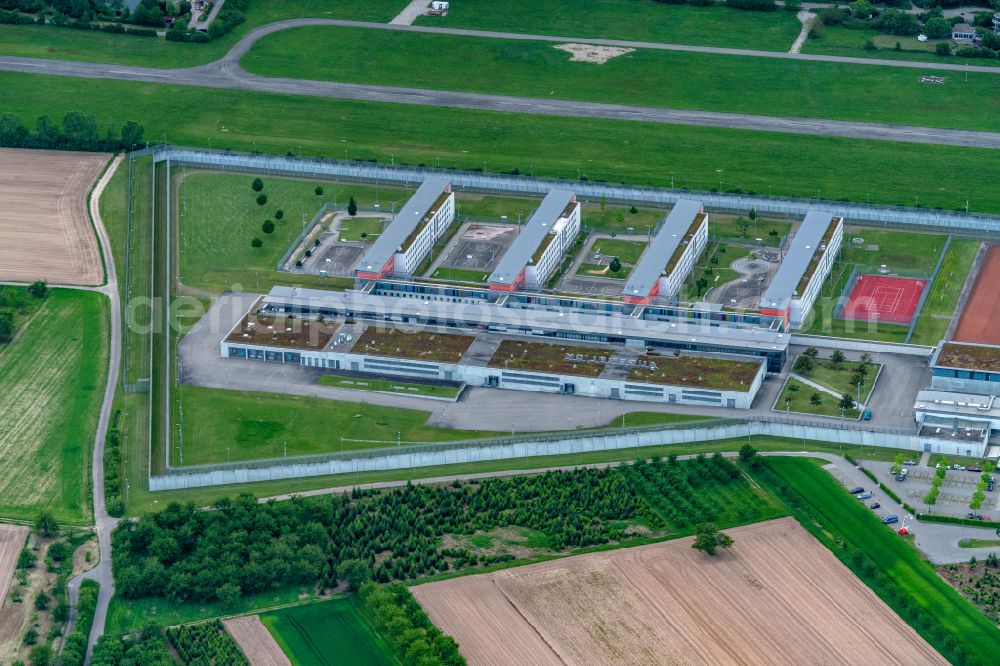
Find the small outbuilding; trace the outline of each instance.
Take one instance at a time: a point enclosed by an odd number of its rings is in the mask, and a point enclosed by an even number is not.
[[[955,43],[962,44],[974,44],[979,38],[973,26],[966,23],[960,23],[953,26],[952,33],[952,39]]]

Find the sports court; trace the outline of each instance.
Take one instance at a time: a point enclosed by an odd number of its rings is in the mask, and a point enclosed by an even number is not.
[[[894,276],[872,275],[858,275],[842,312],[841,318],[868,321],[875,320],[888,323],[905,324],[911,323],[927,282],[918,279]]]
[[[516,227],[503,225],[477,224],[470,224],[461,231],[452,246],[446,250],[446,255],[440,265],[441,268],[451,268],[478,271],[491,271],[498,263],[500,258],[516,237]]]
[[[992,245],[987,248],[985,256],[976,278],[967,302],[963,310],[953,337],[954,341],[994,345],[1000,345],[1000,290],[997,285],[1000,284],[1000,245]]]

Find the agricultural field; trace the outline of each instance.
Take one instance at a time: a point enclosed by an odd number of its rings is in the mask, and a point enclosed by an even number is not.
[[[236,643],[244,654],[253,655],[254,666],[290,666],[291,663],[273,636],[262,623],[259,615],[246,615],[222,621],[226,631]]]
[[[89,461],[107,370],[108,307],[102,295],[90,292],[52,289],[13,344],[0,350],[0,385],[4,386],[5,399],[0,405],[0,516],[33,520],[41,509],[51,511],[58,520],[73,523],[85,522],[90,516]]]
[[[671,661],[700,664],[737,663],[837,663],[855,660],[883,664],[947,664],[944,660],[867,587],[791,518],[731,529],[734,546],[714,560],[694,549],[690,538],[610,552],[594,553],[485,574],[420,585],[412,589],[434,623],[457,638],[463,654],[471,663],[601,664],[608,663],[644,664]]]
[[[8,593],[21,550],[25,545],[29,530],[26,526],[16,525],[0,524],[0,610],[8,602]]]
[[[253,175],[192,172],[178,176],[177,210],[179,218],[180,282],[189,287],[219,293],[238,283],[247,289],[265,290],[273,284],[300,284],[304,276],[277,273],[276,265],[302,230],[303,219],[308,223],[325,203],[344,207],[353,196],[361,209],[368,209],[377,202],[405,201],[410,192],[393,188],[267,177],[262,192],[268,198],[264,205],[257,204],[258,193],[251,189]],[[276,227],[270,235],[260,228],[266,220],[271,220]],[[262,248],[253,248],[250,241],[255,238],[263,240]],[[318,186],[323,194],[315,194]]]
[[[0,148],[0,234],[5,240],[0,246],[0,280],[23,282],[44,281],[55,284],[95,286],[103,283],[104,271],[96,236],[87,211],[88,194],[111,156],[105,154]]]
[[[281,20],[308,17],[388,22],[406,5],[406,0],[367,0],[361,3],[344,0],[324,0],[323,4],[311,0],[288,0],[280,3],[264,2],[251,4],[246,14],[246,21],[222,38],[204,44],[174,42],[163,39],[112,34],[47,26],[0,25],[0,54],[9,55],[166,68],[195,66],[219,59],[243,37],[257,26]]]
[[[276,32],[261,39],[240,61],[245,69],[262,76],[287,77],[290,71],[305,79],[461,91],[763,115],[837,119],[988,131],[994,127],[989,109],[997,94],[992,73],[971,73],[961,83],[963,95],[955,95],[954,85],[923,85],[913,70],[842,63],[798,61],[703,53],[639,49],[599,65],[575,60],[551,42],[513,41],[480,37],[388,31],[351,27],[315,26]],[[413,68],[414,61],[435,62],[435,67]],[[855,102],[861,94],[867,100],[863,108]]]
[[[226,625],[217,620],[191,625],[186,625],[172,628],[167,631],[169,641],[180,657],[183,664],[226,664],[230,666],[250,666],[251,662],[245,655],[251,655],[255,666],[264,666],[269,663],[263,660],[264,654],[242,650],[239,644],[227,630],[231,621],[238,624],[239,620],[227,621]]]
[[[595,179],[691,189],[739,190],[787,195],[907,205],[917,198],[926,207],[964,208],[968,201],[972,212],[1000,212],[1000,191],[988,184],[1000,180],[1000,156],[997,151],[721,129],[432,108],[229,91],[223,115],[216,92],[190,87],[0,73],[0,106],[31,120],[41,115],[58,116],[77,109],[101,117],[126,117],[143,123],[148,136],[168,135],[172,143],[194,146],[239,150],[331,156],[501,171],[518,170],[538,176]],[[800,157],[793,166],[785,157],[791,153]],[[395,127],[392,137],[385,137],[385,127]],[[963,176],[968,172],[982,175],[974,180]]]
[[[303,605],[265,613],[260,616],[260,622],[294,666],[331,666],[335,664],[368,664],[380,666],[388,666],[399,663],[393,656],[391,648],[377,633],[362,613],[354,597],[341,597],[333,600]]]
[[[766,466],[753,474],[759,482],[779,495],[805,529],[830,550],[927,641],[953,663],[992,663],[1000,637],[1000,630],[980,610],[963,598],[942,579],[911,543],[901,539],[861,503],[848,494],[832,476],[808,459],[770,458]]]
[[[415,24],[436,26],[579,37],[601,38],[787,51],[799,32],[801,25],[792,13],[779,12],[767,13],[749,12],[720,7],[699,7],[692,5],[658,3],[651,0],[590,0],[584,12],[565,12],[565,5],[558,0],[508,0],[501,5],[484,0],[463,0],[462,4],[451,6],[447,18],[420,16]]]

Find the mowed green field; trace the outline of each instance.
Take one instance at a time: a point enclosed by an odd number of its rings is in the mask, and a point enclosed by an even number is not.
[[[173,42],[160,38],[138,37],[47,26],[0,25],[0,54],[16,56],[112,63],[167,68],[188,67],[207,63],[219,59],[244,36],[257,26],[282,20],[298,18],[331,18],[386,22],[407,5],[407,0],[284,0],[280,2],[262,2],[250,3],[245,22],[220,39],[204,44]]]
[[[569,4],[562,0],[506,0],[499,2],[488,0],[464,0],[451,5],[447,17],[420,16],[414,23],[420,25],[576,37],[585,37],[787,51],[800,31],[801,25],[793,13],[741,11],[719,6],[702,7],[686,4],[667,4],[650,0],[589,0],[581,5]]]
[[[915,36],[906,37],[891,35],[872,29],[853,29],[841,26],[826,26],[820,39],[809,38],[803,46],[802,53],[823,54],[852,57],[879,58],[894,60],[923,61],[934,64],[941,63],[966,64],[971,60],[953,55],[943,57],[936,54],[935,48],[938,43],[948,43],[955,48],[950,39],[918,41]],[[992,59],[976,59],[974,65],[996,66],[998,62]],[[961,72],[938,72],[948,79],[958,81]],[[876,46],[878,50],[870,51],[864,47],[869,38]],[[896,42],[900,43],[900,50],[895,49]]]
[[[90,490],[90,456],[107,374],[108,311],[105,297],[92,292],[56,289],[51,291],[36,313],[23,327],[19,338],[9,346],[0,348],[0,381],[4,398],[0,403],[0,517],[33,520],[41,510],[49,511],[61,522],[86,523],[91,517]]]
[[[394,446],[398,437],[403,442],[428,442],[461,440],[492,436],[500,433],[437,428],[426,425],[429,412],[325,399],[188,386],[174,388],[174,398],[183,401],[183,454],[184,466],[269,458],[289,457]],[[180,459],[175,441],[171,455],[172,464],[179,465]]]
[[[549,42],[516,41],[452,35],[409,33],[360,28],[321,26],[282,31],[263,38],[240,60],[245,69],[259,75],[311,79],[613,103],[765,115],[822,118],[994,131],[998,93],[996,75],[981,73],[940,85],[921,84],[919,70],[840,63],[793,61],[768,58],[640,49],[599,64],[571,61],[570,55]],[[434,67],[415,67],[414,62],[434,62]]]
[[[829,548],[926,639],[954,663],[995,664],[996,649],[1000,642],[1000,631],[987,617],[940,578],[932,567],[910,543],[897,536],[892,528],[884,526],[873,513],[847,493],[834,478],[811,461],[804,459],[770,458],[768,468],[756,475],[786,500],[802,525]],[[968,652],[974,661],[956,661],[956,654],[960,649]],[[864,556],[863,562],[856,559],[841,543]],[[914,623],[915,611],[921,612],[921,619]]]
[[[239,283],[245,289],[266,289],[271,283],[301,283],[302,276],[281,275],[275,266],[302,230],[303,218],[308,223],[325,203],[346,207],[349,197],[354,197],[361,209],[373,206],[377,198],[388,209],[391,200],[405,201],[411,193],[401,189],[372,186],[264,177],[264,192],[269,200],[263,207],[256,203],[257,193],[251,190],[252,175],[193,172],[182,180],[179,193],[184,202],[180,215],[180,277],[182,284],[219,293]],[[265,234],[260,227],[269,218],[276,224],[273,234]],[[261,238],[263,248],[251,248],[252,238]],[[279,208],[285,215],[279,220],[274,215]],[[315,195],[316,186],[323,187],[323,195]]]
[[[390,647],[377,633],[361,613],[353,597],[344,597],[327,601],[307,604],[261,614],[260,618],[294,666],[332,666],[343,664],[393,665],[400,663],[393,655]]]
[[[147,136],[185,145],[222,148],[285,153],[357,158],[447,167],[508,171],[515,169],[537,176],[593,179],[671,187],[695,189],[717,188],[800,196],[909,205],[918,197],[923,205],[964,209],[967,200],[973,212],[1000,212],[1000,190],[992,185],[1000,179],[1000,151],[617,121],[564,118],[359,102],[229,91],[222,97],[216,91],[187,87],[1,73],[0,78],[0,108],[21,114],[31,125],[38,116],[60,117],[72,109],[92,113],[103,120],[144,122]]]
[[[952,319],[956,314],[957,303],[974,261],[980,245],[980,241],[968,239],[953,238],[937,275],[928,294],[910,340],[911,344],[936,345],[943,339]]]

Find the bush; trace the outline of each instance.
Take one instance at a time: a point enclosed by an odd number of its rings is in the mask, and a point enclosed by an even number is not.
[[[262,239],[256,237],[251,240],[251,247],[255,249],[257,249],[262,248],[263,244],[263,243]]]
[[[864,50],[873,52],[878,50],[878,48],[875,43],[873,39],[868,39],[864,46]]]
[[[969,58],[976,58],[991,59],[997,57],[996,53],[991,49],[979,46],[966,46],[956,50],[955,53],[958,57]]]
[[[826,26],[833,26],[838,25],[844,22],[845,16],[844,11],[838,7],[828,7],[820,11],[817,15],[819,21]]]
[[[927,20],[923,28],[923,32],[928,38],[935,39],[941,39],[951,36],[952,26],[950,21],[940,16],[936,16]]]
[[[797,13],[801,10],[802,4],[801,0],[785,0],[784,5],[785,10],[790,12]]]
[[[773,0],[726,0],[725,5],[731,8],[750,11],[774,11],[778,8]]]
[[[947,42],[941,42],[936,45],[935,50],[937,55],[942,56],[951,56],[951,45]]]

